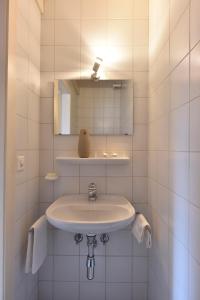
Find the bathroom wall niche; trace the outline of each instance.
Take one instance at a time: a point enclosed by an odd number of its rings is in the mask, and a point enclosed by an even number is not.
[[[54,135],[77,135],[82,128],[87,129],[91,135],[132,135],[133,129],[133,84],[131,80],[103,80],[95,81],[87,79],[82,80],[55,80],[54,85]]]

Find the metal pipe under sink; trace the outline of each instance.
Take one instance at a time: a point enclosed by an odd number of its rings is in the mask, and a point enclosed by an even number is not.
[[[86,264],[87,270],[87,279],[90,280],[94,279],[95,273],[95,261],[94,248],[98,247],[97,246],[97,242],[96,235],[94,234],[88,234],[86,235],[87,239],[88,252]],[[100,235],[100,240],[103,245],[105,245],[109,240],[109,235],[106,233],[104,233]],[[77,245],[83,241],[83,234],[78,233],[74,235],[74,239]]]
[[[86,264],[87,268],[87,276],[88,280],[92,280],[94,277],[95,260],[94,253],[94,249],[97,245],[96,235],[87,235],[87,240],[88,252]]]

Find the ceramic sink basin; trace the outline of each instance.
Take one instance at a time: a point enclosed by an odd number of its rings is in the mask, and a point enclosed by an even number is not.
[[[133,207],[127,199],[122,196],[112,195],[99,195],[96,201],[88,201],[87,195],[68,195],[62,197],[58,199],[47,209],[46,214],[48,220],[50,224],[59,229],[71,232],[78,233],[85,233],[89,234],[106,233],[118,230],[123,228],[129,225],[134,219],[135,215],[135,211]]]

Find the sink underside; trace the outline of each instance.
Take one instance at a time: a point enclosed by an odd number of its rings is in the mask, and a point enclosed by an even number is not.
[[[69,196],[64,196],[55,201],[47,210],[46,213],[47,218],[50,224],[59,229],[68,231],[76,233],[82,233],[93,234],[116,231],[123,228],[129,225],[134,219],[135,215],[135,211],[133,207],[127,199],[122,196],[114,195],[102,195],[98,196],[97,200],[93,202],[87,200],[87,195],[67,195]]]

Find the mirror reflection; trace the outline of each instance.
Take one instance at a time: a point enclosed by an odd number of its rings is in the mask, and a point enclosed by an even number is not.
[[[133,85],[131,80],[101,80],[97,81],[87,80],[56,80],[54,84],[54,133],[57,135],[74,135],[79,134],[81,128],[87,129],[91,135],[131,135],[133,128]]]

